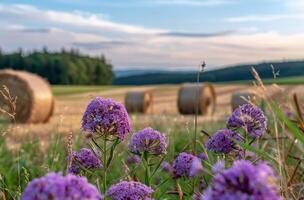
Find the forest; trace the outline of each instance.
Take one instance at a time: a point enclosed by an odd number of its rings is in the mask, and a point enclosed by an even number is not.
[[[39,75],[47,79],[52,84],[58,84],[65,85],[69,84],[80,85],[107,85],[111,84],[114,78],[114,74],[112,69],[112,65],[106,61],[106,58],[102,55],[98,57],[93,57],[81,54],[77,49],[72,49],[68,51],[64,49],[57,52],[50,52],[45,47],[42,51],[25,52],[21,49],[12,53],[5,53],[0,50],[0,69],[8,69],[6,68],[28,71]]]

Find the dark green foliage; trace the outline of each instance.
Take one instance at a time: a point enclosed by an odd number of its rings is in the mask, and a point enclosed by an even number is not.
[[[304,61],[289,61],[287,62],[280,62],[266,63],[246,65],[242,65],[215,70],[201,73],[200,78],[201,81],[217,82],[238,81],[253,80],[254,78],[251,72],[251,67],[255,67],[259,74],[262,79],[269,79],[274,77],[274,73],[279,72],[278,78],[284,77],[299,76],[304,75]],[[157,72],[141,75],[136,75],[125,77],[115,79],[114,84],[121,85],[130,85],[153,84],[174,84],[186,82],[195,82],[196,80],[197,72]],[[273,65],[275,69],[274,72],[270,65]]]
[[[96,57],[91,57],[80,54],[77,50],[73,50],[73,49],[69,52],[63,50],[60,52],[48,52],[45,47],[42,52],[35,51],[28,54],[24,54],[21,49],[14,53],[9,54],[5,54],[0,51],[0,69],[9,68],[19,70],[25,70],[39,75],[46,78],[52,84],[71,84],[100,85],[104,85],[111,84],[114,77],[112,69],[112,65],[106,62],[104,56]]]

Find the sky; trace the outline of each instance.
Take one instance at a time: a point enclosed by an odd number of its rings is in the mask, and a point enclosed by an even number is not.
[[[20,48],[30,51],[37,49],[41,49],[45,46],[50,50],[77,48],[84,54],[95,55],[104,55],[114,65],[114,69],[181,70],[195,70],[204,59],[209,69],[243,63],[251,63],[278,60],[304,59],[304,0],[38,0],[0,0],[0,46],[4,52],[14,51]]]

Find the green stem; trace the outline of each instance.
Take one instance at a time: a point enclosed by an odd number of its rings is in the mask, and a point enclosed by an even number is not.
[[[196,148],[197,132],[197,121],[199,109],[199,81],[200,71],[198,71],[197,76],[197,84],[196,88],[197,86],[196,90],[197,88],[195,99],[196,97],[195,113],[195,122],[194,126],[195,130],[194,131],[193,146],[193,153],[196,154]]]
[[[149,162],[148,153],[146,152],[144,152],[145,168],[145,184],[148,186],[150,186],[150,169]]]
[[[103,149],[103,166],[104,164],[103,169],[103,189],[104,193],[106,193],[107,187],[107,145],[106,134],[104,134]]]
[[[121,141],[117,138],[112,145],[110,149],[110,152],[109,157],[107,161],[107,166],[106,164],[107,168],[108,168],[111,163],[112,159],[113,159],[114,153],[116,147],[120,142]]]

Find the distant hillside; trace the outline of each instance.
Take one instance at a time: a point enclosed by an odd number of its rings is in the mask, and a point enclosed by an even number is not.
[[[218,82],[235,81],[252,80],[253,78],[251,71],[251,67],[255,67],[262,79],[269,79],[273,77],[273,72],[271,67],[271,63],[274,67],[276,72],[280,71],[279,72],[279,78],[284,77],[299,76],[304,75],[304,60],[302,61],[274,62],[256,64],[240,65],[236,66],[228,67],[221,69],[201,73],[200,78],[201,81]],[[197,74],[196,72],[160,72],[119,77],[114,80],[114,84],[119,85],[131,85],[154,84],[171,84],[189,82],[195,82]]]

